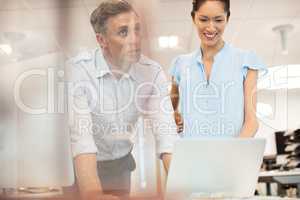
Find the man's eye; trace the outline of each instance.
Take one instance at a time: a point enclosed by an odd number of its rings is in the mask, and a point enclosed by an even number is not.
[[[126,30],[121,30],[118,34],[123,37],[126,37],[128,33],[128,31]]]
[[[220,23],[224,21],[223,19],[220,19],[216,20],[216,22]]]

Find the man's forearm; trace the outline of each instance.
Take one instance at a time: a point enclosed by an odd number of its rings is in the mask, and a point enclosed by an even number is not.
[[[74,161],[75,161],[75,168],[77,180],[77,183],[80,191],[80,195],[82,199],[93,199],[93,197],[98,195],[102,193],[102,190],[99,178],[98,177],[97,168],[96,155],[94,154],[84,154],[77,156]]]
[[[162,155],[162,159],[164,167],[167,173],[168,173],[172,157],[172,154],[168,153],[163,153]]]

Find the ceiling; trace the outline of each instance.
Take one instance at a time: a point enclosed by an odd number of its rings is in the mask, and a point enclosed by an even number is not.
[[[10,56],[0,52],[0,65],[5,65],[14,62],[19,62],[49,54],[58,51],[63,51],[68,57],[83,49],[93,48],[97,45],[92,29],[89,24],[89,15],[92,11],[102,0],[0,0],[0,44],[8,43],[13,47],[13,52]],[[224,36],[226,41],[232,43],[236,46],[242,48],[255,50],[268,66],[287,64],[300,64],[300,0],[231,0],[231,11],[232,15]],[[143,49],[145,54],[158,61],[167,69],[171,61],[176,55],[192,51],[200,45],[190,17],[191,4],[191,0],[131,0],[130,2],[134,5],[142,17],[143,25]],[[287,35],[289,54],[284,56],[281,52],[281,47],[279,34],[272,31],[273,27],[282,24],[292,24],[295,28]],[[175,35],[179,37],[179,46],[174,49],[161,49],[158,45],[158,36]]]

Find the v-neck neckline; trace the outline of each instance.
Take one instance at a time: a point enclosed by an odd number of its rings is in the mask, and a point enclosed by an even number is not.
[[[222,53],[227,45],[227,44],[225,41],[224,44],[222,48],[217,52],[213,58],[213,60],[210,72],[209,77],[207,76],[207,72],[206,72],[203,60],[203,56],[201,46],[199,49],[196,55],[197,56],[197,60],[201,67],[202,73],[204,77],[203,77],[206,83],[207,88],[210,84],[212,80],[212,78],[214,74],[215,68],[215,64],[218,59],[218,58]]]

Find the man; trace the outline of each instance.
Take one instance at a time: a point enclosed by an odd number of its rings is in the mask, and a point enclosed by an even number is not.
[[[128,195],[130,191],[130,174],[135,167],[135,163],[131,153],[133,146],[134,126],[141,115],[151,123],[156,137],[158,155],[162,160],[166,170],[169,166],[173,144],[177,138],[176,125],[172,116],[173,112],[170,99],[168,95],[167,82],[162,68],[156,63],[141,54],[141,26],[139,17],[130,4],[123,0],[106,0],[91,14],[91,23],[96,34],[96,38],[100,48],[90,52],[84,52],[69,61],[69,83],[71,123],[71,136],[77,182],[82,198],[90,200],[95,199],[112,199],[116,196]]]

